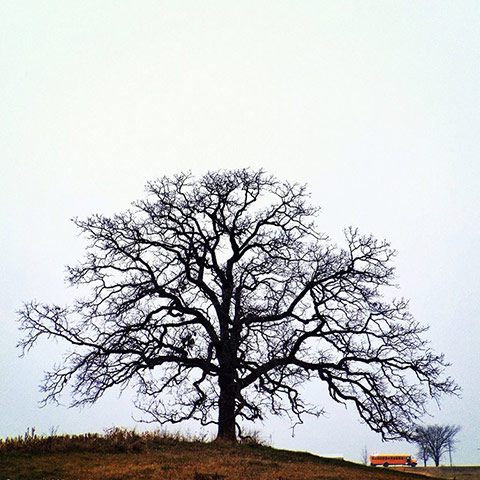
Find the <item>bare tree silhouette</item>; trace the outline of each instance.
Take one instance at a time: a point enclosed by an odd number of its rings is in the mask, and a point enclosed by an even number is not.
[[[89,294],[67,307],[28,302],[20,312],[23,352],[27,351],[43,336],[63,340],[72,347],[60,365],[48,373],[42,386],[46,402],[57,400],[68,384],[73,388],[72,406],[95,403],[109,387],[134,384],[138,392],[136,404],[146,415],[145,420],[176,423],[190,418],[218,426],[218,439],[234,442],[240,422],[261,419],[267,414],[285,414],[301,422],[305,414],[321,415],[323,407],[305,403],[299,386],[314,379],[324,383],[334,401],[354,404],[364,422],[388,439],[408,436],[416,419],[425,413],[426,400],[457,391],[454,381],[444,377],[445,358],[434,353],[422,335],[427,330],[411,317],[404,299],[385,300],[384,288],[394,286],[393,251],[387,242],[363,235],[351,227],[345,231],[345,247],[338,247],[316,228],[317,208],[309,205],[306,187],[280,181],[262,171],[246,170],[211,172],[197,179],[186,173],[148,183],[146,199],[134,203],[129,211],[110,217],[99,215],[74,222],[89,241],[85,261],[69,269],[68,283],[85,288]]]
[[[461,429],[461,426],[451,425],[432,425],[430,426],[421,426],[417,427],[415,434],[413,438],[415,443],[419,446],[421,452],[423,452],[425,463],[427,458],[432,458],[436,466],[439,466],[442,456],[449,452],[450,465],[452,465],[451,453],[454,447],[455,441],[455,437]]]

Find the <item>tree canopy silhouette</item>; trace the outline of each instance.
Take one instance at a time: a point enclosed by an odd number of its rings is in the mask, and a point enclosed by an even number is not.
[[[302,396],[300,386],[312,380],[322,381],[334,401],[354,404],[363,421],[386,439],[408,436],[417,418],[424,414],[427,401],[457,390],[454,381],[444,377],[445,358],[434,353],[422,336],[427,330],[409,314],[407,300],[385,298],[384,288],[394,286],[393,251],[388,244],[350,228],[345,231],[345,247],[335,246],[314,224],[319,210],[310,204],[305,186],[280,181],[262,171],[243,170],[211,172],[199,178],[184,173],[148,183],[146,199],[134,203],[129,211],[110,217],[99,215],[74,222],[89,241],[85,261],[68,270],[68,283],[88,290],[88,295],[65,307],[28,302],[20,312],[23,352],[27,351],[43,336],[65,340],[72,347],[59,366],[49,371],[42,386],[46,401],[56,401],[67,386],[71,387],[73,405],[95,403],[109,387],[134,385],[138,394],[136,405],[153,421],[174,423],[197,418],[203,425],[218,424],[218,439],[235,442],[242,421],[263,419],[266,414],[286,414],[300,422],[305,414],[322,414],[322,405],[309,405]]]
[[[428,458],[432,458],[437,468],[440,464],[441,459],[448,451],[450,459],[450,466],[452,466],[452,461],[451,454],[456,442],[455,437],[461,429],[461,427],[457,425],[431,425],[427,426],[418,426],[415,431],[412,441],[419,446],[419,451],[424,461],[425,467]]]

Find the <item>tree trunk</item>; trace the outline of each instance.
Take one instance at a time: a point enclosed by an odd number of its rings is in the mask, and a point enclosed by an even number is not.
[[[218,425],[218,432],[216,440],[231,443],[236,443],[236,433],[235,429],[236,425],[235,418],[235,384],[231,375],[224,375],[219,378],[220,393],[219,400]]]

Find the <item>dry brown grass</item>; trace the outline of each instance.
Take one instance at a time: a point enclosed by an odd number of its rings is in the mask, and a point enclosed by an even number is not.
[[[480,466],[469,466],[447,467],[441,466],[439,467],[416,467],[413,472],[419,474],[424,475],[430,477],[434,477],[446,479],[465,480],[480,480]]]
[[[324,458],[305,453],[273,449],[254,442],[234,446],[201,441],[197,439],[184,439],[156,432],[143,434],[119,429],[114,429],[105,435],[39,437],[31,435],[0,441],[0,480],[160,480],[377,480],[418,480],[409,473],[391,469],[372,468],[340,460]]]

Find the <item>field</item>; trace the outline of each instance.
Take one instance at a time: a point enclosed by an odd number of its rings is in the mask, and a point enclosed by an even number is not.
[[[432,477],[436,477],[445,479],[466,480],[480,480],[480,466],[471,466],[445,467],[439,466],[441,467],[417,467],[414,469],[412,469],[412,473],[415,473]],[[406,470],[405,468],[400,470]]]
[[[305,453],[280,450],[252,442],[234,446],[189,439],[176,438],[159,433],[140,434],[130,431],[115,429],[104,435],[58,436],[40,437],[30,434],[13,439],[0,440],[0,480],[215,480],[389,480],[412,480],[433,478],[430,471],[424,471],[428,476],[420,476],[420,468],[412,478],[413,469],[406,471],[395,469],[373,468],[337,459],[324,458]],[[463,479],[476,480],[480,477],[466,476],[457,476],[457,480]]]

